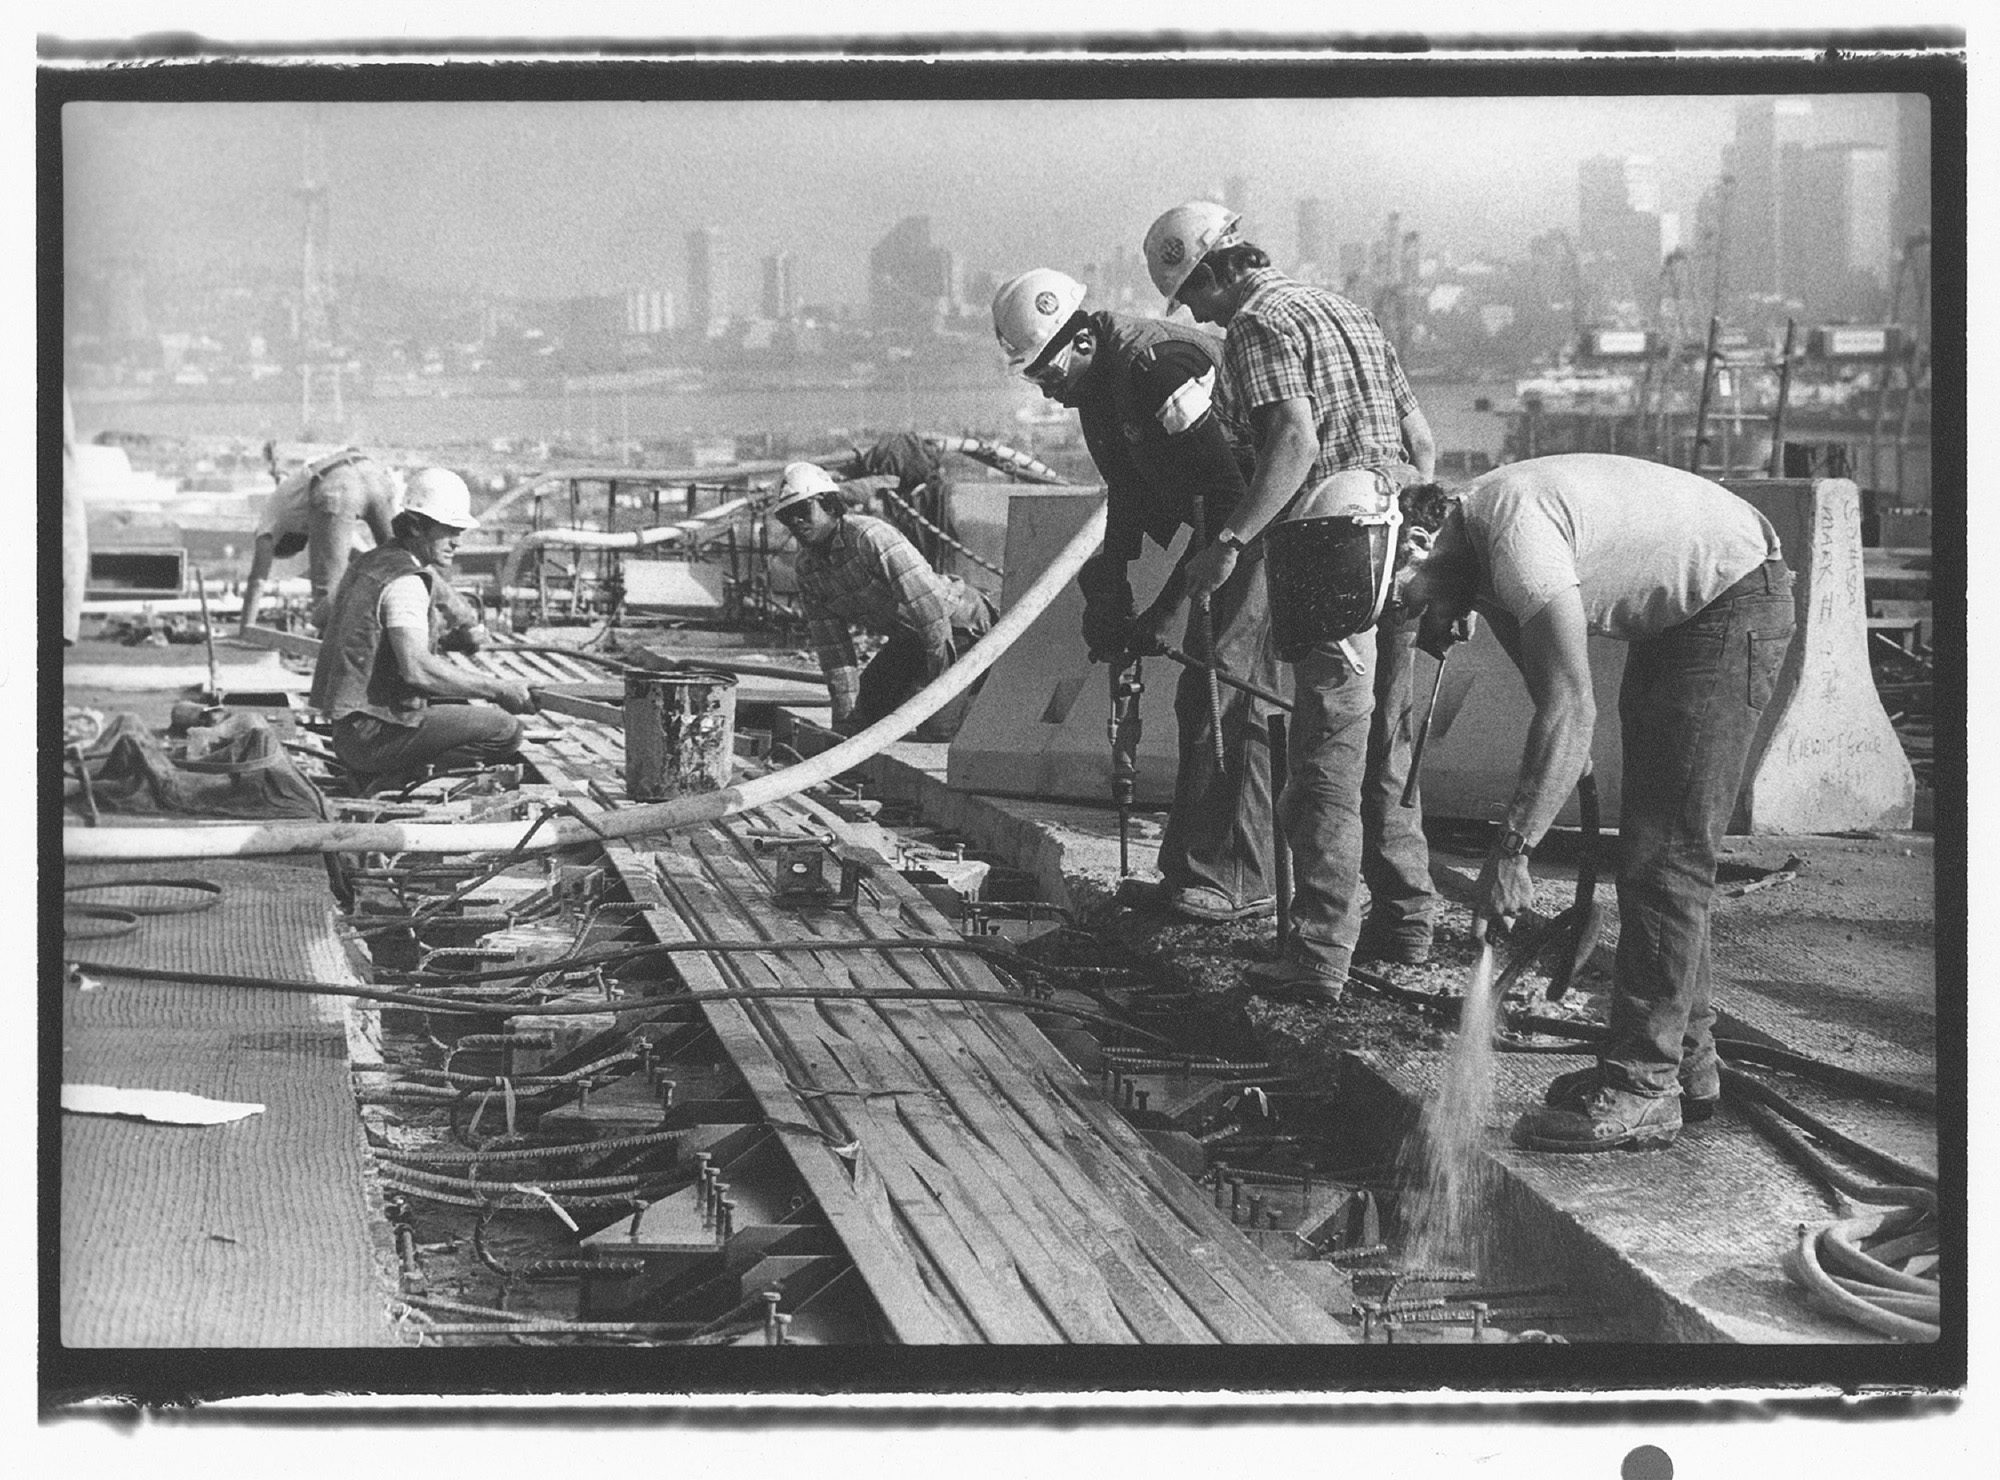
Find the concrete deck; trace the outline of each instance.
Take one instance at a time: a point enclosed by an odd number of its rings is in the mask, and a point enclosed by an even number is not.
[[[1662,1153],[1572,1157],[1518,1151],[1504,1132],[1555,1074],[1592,1062],[1587,1054],[1500,1055],[1487,1145],[1499,1220],[1513,1227],[1512,1248],[1495,1247],[1495,1272],[1547,1278],[1558,1263],[1570,1290],[1611,1313],[1603,1334],[1637,1339],[1781,1343],[1870,1341],[1869,1334],[1817,1313],[1786,1280],[1779,1263],[1799,1224],[1835,1216],[1826,1194],[1729,1107]],[[1798,881],[1719,903],[1713,920],[1717,1001],[1739,1032],[1764,1035],[1806,1055],[1917,1083],[1937,1084],[1936,972],[1930,836],[1908,835],[1731,838],[1729,862],[1747,871],[1777,867],[1796,851],[1809,859]],[[1105,903],[1119,876],[1115,813],[1097,808],[964,794],[945,787],[942,747],[896,746],[872,763],[871,794],[912,802],[926,818],[1037,877],[1044,897],[1083,917]],[[1434,1032],[1368,1033],[1365,1048],[1326,1041],[1352,1027],[1352,1014],[1416,1019],[1391,1003],[1359,1007],[1348,995],[1348,1023],[1332,1028],[1320,1010],[1237,999],[1236,1010],[1274,1056],[1336,1076],[1343,1092],[1386,1118],[1411,1122],[1444,1070],[1448,1048]],[[1802,1103],[1858,1136],[1921,1165],[1938,1166],[1937,1123],[1922,1115],[1788,1084]],[[1462,980],[1472,964],[1468,910],[1452,901],[1439,930],[1435,972]],[[1447,898],[1464,895],[1481,858],[1468,840],[1455,852],[1448,836],[1433,845],[1433,865]],[[1228,927],[1223,975],[1248,963],[1273,934],[1269,925]],[[1161,814],[1135,816],[1131,848],[1134,873],[1151,873]],[[1605,947],[1564,1006],[1588,1011],[1609,960]],[[1563,868],[1536,863],[1551,913],[1569,901]],[[1610,908],[1605,940],[1615,940],[1616,907]],[[1540,1251],[1540,1269],[1520,1265]],[[1598,897],[1612,905],[1608,879]]]

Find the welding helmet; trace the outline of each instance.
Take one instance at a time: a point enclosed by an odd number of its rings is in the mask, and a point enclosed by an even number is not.
[[[783,470],[777,498],[768,512],[774,517],[797,505],[827,495],[838,495],[839,485],[836,479],[819,465],[804,461],[797,461],[787,465]]]
[[[444,468],[424,468],[411,475],[408,481],[403,502],[403,511],[419,514],[435,522],[462,531],[476,528],[479,521],[472,514],[469,488],[458,474]]]
[[[1160,216],[1147,231],[1142,245],[1151,280],[1172,307],[1183,284],[1206,255],[1219,248],[1240,244],[1242,238],[1237,229],[1241,216],[1214,202],[1196,201],[1177,206]]]
[[[1299,662],[1317,646],[1371,629],[1380,617],[1392,590],[1402,515],[1394,494],[1346,500],[1331,513],[1279,523],[1266,530],[1266,575],[1272,619],[1273,647],[1282,661]]]
[[[1065,329],[1079,309],[1087,291],[1083,284],[1058,271],[1042,268],[1021,273],[1001,285],[993,298],[992,311],[995,334],[1008,357],[1009,372],[1025,374]],[[1066,346],[1056,353],[1067,354]]]

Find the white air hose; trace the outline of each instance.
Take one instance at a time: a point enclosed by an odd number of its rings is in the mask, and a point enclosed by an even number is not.
[[[564,527],[532,531],[521,536],[510,550],[499,580],[500,589],[504,591],[514,586],[528,551],[548,546],[608,549],[633,549],[686,540],[713,524],[725,521],[754,502],[750,497],[743,497],[723,503],[698,515],[671,524],[633,531],[607,532]]]
[[[724,790],[606,812],[593,818],[595,830],[575,821],[538,829],[526,822],[464,824],[328,823],[217,824],[171,828],[64,828],[64,859],[79,862],[159,860],[305,853],[372,852],[438,855],[505,852],[520,846],[534,852],[588,843],[600,836],[618,838],[679,830],[711,822],[780,800],[854,768],[928,719],[994,664],[1055,599],[1103,539],[1107,510],[1102,503],[1014,606],[958,662],[887,717],[816,757]]]

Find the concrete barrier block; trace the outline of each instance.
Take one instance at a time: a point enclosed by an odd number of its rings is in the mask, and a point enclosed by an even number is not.
[[[1088,802],[1110,801],[1111,769],[1108,735],[1109,675],[1106,665],[1090,663],[1081,634],[1083,599],[1072,582],[996,663],[949,750],[946,778],[954,790]],[[1014,489],[1009,497],[1002,608],[1009,609],[1101,503],[1101,490]],[[1142,734],[1134,799],[1141,805],[1158,806],[1171,801],[1178,759],[1172,697],[1180,668],[1162,657],[1145,661],[1141,714]],[[1129,571],[1141,609],[1160,588],[1179,553],[1150,547]]]
[[[1914,775],[1876,691],[1870,669],[1858,489],[1850,480],[1824,479],[1815,481],[1752,481],[1727,485],[1766,514],[1777,528],[1796,578],[1797,634],[1756,744],[1735,825],[1751,832],[1820,832],[1911,826],[1915,793]]]

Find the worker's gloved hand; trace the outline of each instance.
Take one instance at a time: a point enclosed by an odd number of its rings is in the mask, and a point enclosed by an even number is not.
[[[484,645],[488,635],[483,623],[467,626],[458,626],[450,629],[439,639],[438,646],[441,651],[469,655],[477,653]]]
[[[832,729],[844,737],[852,737],[867,726],[860,716],[852,711],[832,720]]]
[[[1116,661],[1126,652],[1135,608],[1134,594],[1123,563],[1100,551],[1084,562],[1078,573],[1078,585],[1085,599],[1082,633],[1092,662]]]
[[[504,682],[495,696],[495,702],[509,713],[518,715],[536,712],[538,707],[526,684],[515,682]]]
[[[1416,645],[1420,650],[1442,661],[1451,648],[1472,638],[1476,631],[1477,615],[1469,612],[1455,618],[1448,618],[1438,613],[1436,607],[1427,607],[1419,621]]]
[[[1518,855],[1502,856],[1496,843],[1485,859],[1476,889],[1473,907],[1473,931],[1475,940],[1484,943],[1488,935],[1508,935],[1519,917],[1532,907],[1534,899],[1533,883],[1526,858]]]
[[[1127,635],[1125,653],[1130,659],[1163,654],[1165,650],[1164,630],[1175,615],[1178,603],[1163,610],[1156,602],[1133,620]]]

